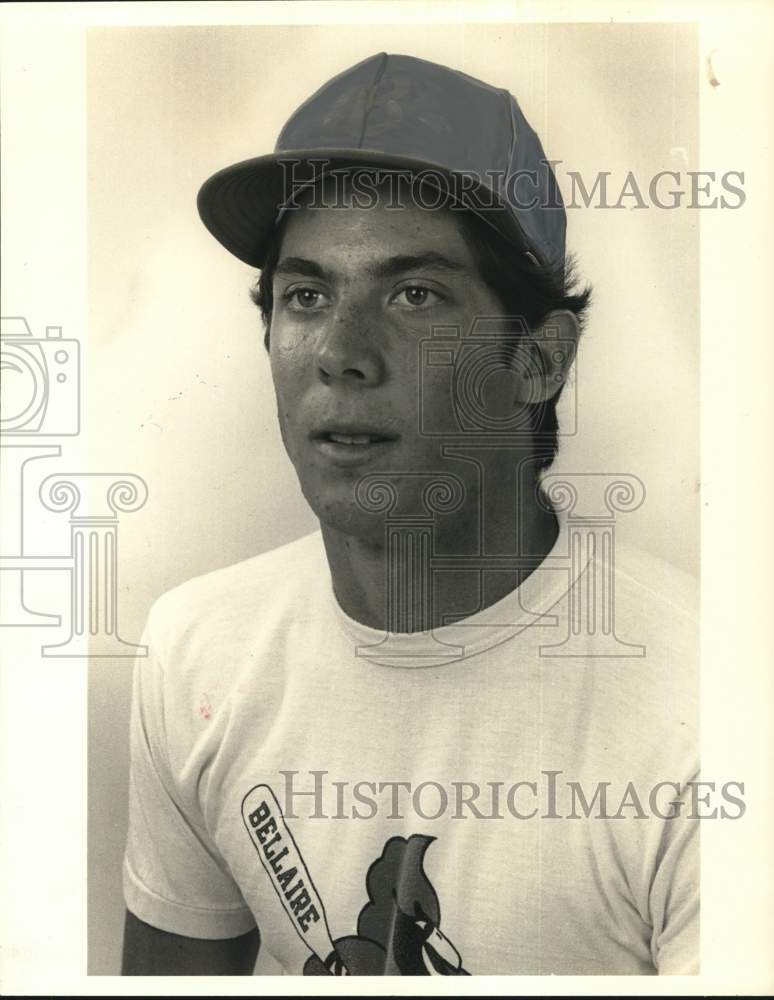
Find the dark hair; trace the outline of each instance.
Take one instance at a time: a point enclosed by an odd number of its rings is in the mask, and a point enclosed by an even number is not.
[[[508,240],[485,219],[469,211],[457,211],[464,236],[472,250],[481,278],[502,303],[508,316],[520,316],[529,330],[536,330],[549,313],[556,310],[568,310],[575,315],[582,330],[591,297],[590,285],[576,291],[575,261],[568,257],[563,266],[544,266]],[[530,425],[536,448],[535,473],[539,473],[551,465],[558,451],[558,425],[556,405],[563,389],[565,385],[548,401],[531,405]],[[265,326],[264,345],[269,350],[270,325],[273,308],[273,277],[279,255],[287,212],[276,228],[270,249],[256,285],[250,291],[251,299],[259,309]]]

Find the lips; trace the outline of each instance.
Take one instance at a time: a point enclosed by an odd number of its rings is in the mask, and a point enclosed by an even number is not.
[[[347,445],[365,445],[387,440],[386,438],[380,435],[366,434],[347,434],[329,433],[322,439],[327,440],[340,444]]]
[[[333,440],[346,444],[352,443],[357,444],[390,440],[395,440],[397,436],[386,429],[369,425],[336,423],[324,426],[312,432],[311,436],[315,439],[326,440]]]
[[[335,464],[348,466],[366,461],[381,453],[397,440],[397,435],[381,428],[351,424],[325,426],[315,431],[310,435],[314,444],[319,452]]]

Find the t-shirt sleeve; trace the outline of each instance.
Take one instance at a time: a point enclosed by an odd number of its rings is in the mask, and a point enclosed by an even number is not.
[[[164,665],[153,635],[152,612],[142,641],[148,646],[148,656],[134,661],[130,729],[129,826],[123,866],[123,890],[127,909],[141,920],[164,931],[199,939],[224,939],[239,936],[255,927],[254,918],[204,825],[203,816],[183,804],[172,775],[167,749],[164,704]]]
[[[691,816],[689,803],[684,795],[681,801],[680,816],[665,822],[660,857],[651,890],[651,910],[653,930],[651,944],[653,961],[659,975],[695,975],[699,973],[700,938],[699,933],[699,901],[700,879],[699,838],[700,820]]]

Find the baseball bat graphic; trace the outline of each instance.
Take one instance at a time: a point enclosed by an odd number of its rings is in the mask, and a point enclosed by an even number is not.
[[[251,841],[292,925],[303,942],[332,975],[349,975],[348,971],[335,949],[329,930],[324,907],[299,849],[285,821],[280,805],[270,787],[261,784],[254,787],[245,797],[242,804],[242,816]]]

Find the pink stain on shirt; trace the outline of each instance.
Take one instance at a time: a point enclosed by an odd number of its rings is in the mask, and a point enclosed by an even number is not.
[[[200,715],[205,721],[211,720],[212,708],[206,692],[201,694],[198,711]]]

